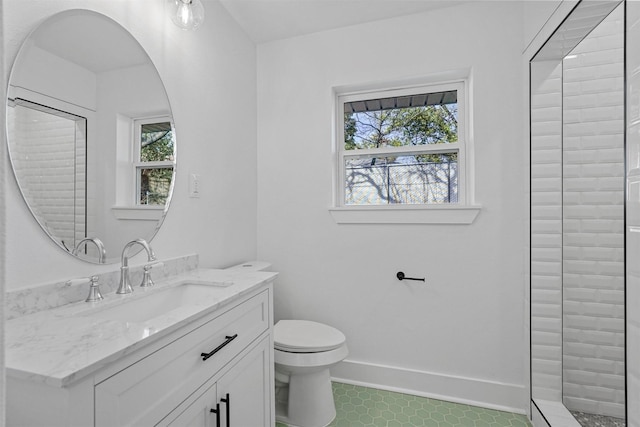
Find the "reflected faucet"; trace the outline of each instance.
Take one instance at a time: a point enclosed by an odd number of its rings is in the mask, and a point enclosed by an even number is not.
[[[120,283],[116,293],[119,294],[128,294],[133,292],[133,289],[130,283],[128,261],[128,251],[133,245],[138,244],[144,248],[148,257],[148,261],[154,261],[156,258],[152,249],[144,239],[137,239],[127,243],[124,247],[121,258],[121,272]]]
[[[100,239],[96,238],[85,238],[78,243],[72,251],[72,255],[77,256],[79,251],[83,244],[91,242],[94,243],[98,250],[98,260],[100,264],[104,264],[106,261],[106,250],[103,243]]]

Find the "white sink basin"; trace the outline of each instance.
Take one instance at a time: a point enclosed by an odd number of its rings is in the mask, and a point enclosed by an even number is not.
[[[215,303],[216,299],[216,295],[219,291],[215,286],[189,283],[185,283],[174,287],[169,288],[129,301],[124,301],[103,309],[97,308],[83,313],[84,316],[95,318],[120,321],[139,322],[143,322],[168,313],[173,310],[189,306],[206,306]]]

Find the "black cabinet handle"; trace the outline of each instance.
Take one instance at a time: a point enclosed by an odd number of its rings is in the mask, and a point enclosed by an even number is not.
[[[205,361],[223,348],[236,338],[237,338],[238,334],[236,334],[232,336],[226,336],[225,338],[226,340],[212,351],[208,353],[201,353],[202,360]]]
[[[216,427],[220,427],[220,411],[219,409],[220,403],[216,404],[216,409],[210,409],[210,412],[216,414]]]
[[[221,398],[221,402],[226,403],[226,423],[227,427],[231,427],[230,422],[230,397],[229,393],[226,393],[226,397],[225,398]]]

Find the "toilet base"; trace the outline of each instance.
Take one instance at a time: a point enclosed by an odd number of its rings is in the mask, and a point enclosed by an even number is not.
[[[276,420],[292,427],[326,427],[334,420],[336,413],[329,368],[301,375],[294,374],[290,375],[288,384],[281,383],[277,385],[276,412]]]

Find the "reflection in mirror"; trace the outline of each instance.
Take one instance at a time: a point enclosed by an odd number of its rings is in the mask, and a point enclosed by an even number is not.
[[[106,16],[87,10],[69,10],[50,17],[31,33],[20,49],[11,73],[8,92],[7,124],[9,152],[17,181],[26,203],[43,230],[66,252],[87,261],[99,262],[104,248],[107,263],[117,262],[122,248],[127,242],[139,238],[151,240],[161,225],[169,205],[175,176],[176,137],[169,103],[160,76],[145,51],[125,29]]]
[[[158,119],[137,121],[136,135],[140,135],[136,140],[139,150],[138,163],[136,167],[136,172],[138,201],[139,205],[157,205],[164,206],[170,193],[172,181],[174,157],[174,144],[173,131],[170,122]]]
[[[74,249],[77,241],[84,239],[87,233],[86,222],[86,118],[17,98],[8,104],[8,139],[13,143],[12,156],[13,165],[17,180],[31,190],[25,193],[25,197],[32,210],[48,233],[57,237],[62,245],[69,251]],[[61,204],[61,200],[67,201]]]

